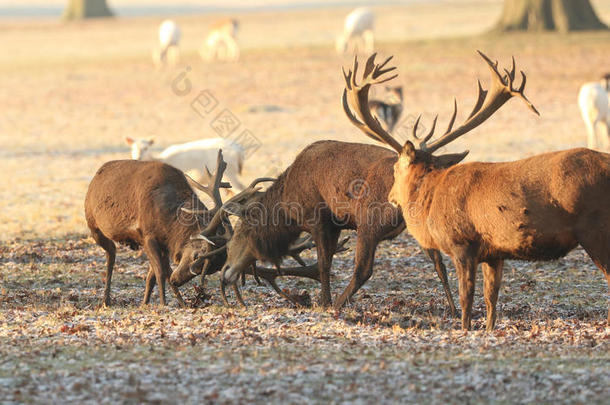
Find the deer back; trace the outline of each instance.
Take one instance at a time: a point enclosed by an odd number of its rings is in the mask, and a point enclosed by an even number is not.
[[[392,216],[401,215],[387,203],[387,195],[393,183],[393,173],[392,166],[396,159],[396,154],[385,148],[374,145],[333,141],[320,141],[310,145],[301,152],[286,172],[286,186],[283,193],[283,200],[301,204],[305,218],[312,218],[323,209],[339,227],[354,229],[366,223],[370,226],[386,226],[388,222],[401,222],[400,218],[391,220]],[[372,208],[376,214],[370,217],[373,213]]]
[[[85,210],[88,223],[93,224],[112,240],[119,241],[131,240],[140,245],[146,235],[154,234],[165,239],[158,242],[170,245],[179,243],[178,240],[186,239],[194,231],[178,221],[179,208],[187,204],[202,204],[197,198],[180,170],[159,162],[148,162],[129,160],[119,160],[105,163],[97,172],[90,184],[85,201]]]
[[[574,149],[544,154],[513,162],[491,163],[474,162],[459,165],[421,177],[419,181],[415,179],[418,175],[415,167],[411,174],[413,182],[408,191],[410,203],[421,207],[421,215],[415,220],[407,216],[406,220],[411,233],[415,229],[423,234],[422,241],[430,241],[425,237],[431,237],[434,241],[430,247],[450,252],[455,248],[455,240],[479,245],[482,258],[489,256],[505,258],[542,259],[553,259],[563,256],[576,245],[576,232],[595,226],[594,222],[604,218],[610,221],[610,206],[607,202],[610,195],[610,155],[585,149]]]

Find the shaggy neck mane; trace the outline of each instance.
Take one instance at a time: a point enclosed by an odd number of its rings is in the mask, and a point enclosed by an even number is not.
[[[276,263],[288,254],[289,246],[300,236],[301,230],[298,222],[299,218],[290,217],[286,211],[282,199],[285,183],[286,172],[284,171],[272,185],[259,199],[248,206],[247,212],[243,220],[245,224],[250,242],[254,248],[258,260]]]

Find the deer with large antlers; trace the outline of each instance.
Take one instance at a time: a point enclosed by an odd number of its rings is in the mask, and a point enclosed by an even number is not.
[[[476,269],[482,263],[484,283],[484,296],[487,310],[486,329],[493,330],[496,319],[496,306],[501,283],[504,259],[517,259],[533,261],[559,259],[580,244],[604,274],[610,287],[610,206],[607,202],[610,197],[610,155],[585,149],[574,149],[543,154],[514,162],[492,163],[475,162],[446,166],[467,154],[434,156],[434,152],[480,125],[512,97],[520,98],[533,113],[539,113],[524,95],[526,76],[522,71],[522,84],[515,89],[515,66],[501,74],[496,63],[479,52],[490,69],[492,80],[491,90],[484,90],[479,82],[479,94],[472,112],[463,124],[453,129],[458,107],[456,103],[448,128],[440,138],[432,140],[436,118],[429,133],[420,138],[416,135],[417,125],[413,130],[413,139],[401,145],[383,129],[366,107],[370,86],[393,79],[386,74],[396,68],[384,68],[390,58],[380,65],[375,64],[375,55],[371,56],[365,65],[362,83],[356,81],[358,63],[345,76],[346,87],[343,98],[344,109],[350,120],[368,136],[393,148],[399,155],[394,167],[395,181],[388,198],[391,203],[401,207],[409,231],[424,248],[441,250],[451,257],[457,270],[463,329],[470,329]]]

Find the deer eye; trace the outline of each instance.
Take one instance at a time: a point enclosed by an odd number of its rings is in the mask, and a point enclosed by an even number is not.
[[[198,259],[200,255],[199,252],[194,252],[193,257],[194,260]]]

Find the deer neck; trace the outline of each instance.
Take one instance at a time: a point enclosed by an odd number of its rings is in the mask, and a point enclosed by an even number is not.
[[[142,161],[156,161],[158,162],[162,160],[160,159],[153,155],[153,154],[151,151],[147,150],[146,152],[141,155],[139,160]]]
[[[434,191],[438,182],[438,179],[446,169],[438,169],[426,164],[416,164],[412,165],[404,180],[403,193],[404,198],[401,206],[407,227],[408,231],[418,242],[425,249],[439,249],[431,235],[429,228],[429,220]]]
[[[257,259],[269,262],[274,263],[281,259],[288,254],[290,246],[299,236],[301,232],[301,224],[299,222],[303,221],[302,215],[292,215],[282,200],[282,195],[284,178],[282,175],[265,193],[257,203],[251,208],[250,242],[253,246],[256,253]],[[298,209],[296,203],[294,208]]]

